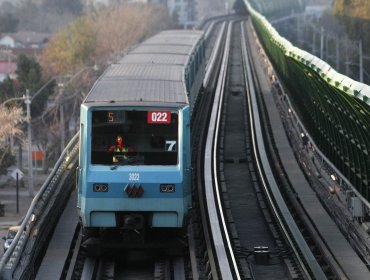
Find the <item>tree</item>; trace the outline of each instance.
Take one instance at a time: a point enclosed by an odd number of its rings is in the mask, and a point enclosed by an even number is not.
[[[4,1],[0,6],[0,11],[3,11],[5,13],[9,13],[13,15],[16,13],[16,9],[17,9],[14,3],[10,0],[8,1]]]
[[[39,88],[41,77],[41,67],[39,63],[33,57],[31,58],[26,57],[28,56],[23,55],[19,55],[17,59],[17,68],[16,72],[18,79],[20,83],[20,90],[23,91],[26,89],[33,91]]]
[[[0,103],[1,103],[8,99],[16,96],[16,90],[15,85],[13,80],[8,77],[4,80],[4,81],[0,83]]]
[[[7,33],[16,32],[19,22],[18,18],[16,18],[13,14],[9,13],[0,13],[0,33]]]
[[[19,22],[19,30],[30,30],[40,32],[54,32],[66,26],[78,16],[82,14],[83,6],[80,0],[22,0],[17,6],[15,15]]]
[[[15,156],[11,153],[10,146],[5,146],[7,147],[0,147],[0,174],[7,174],[7,169],[13,165],[15,164]]]
[[[6,174],[7,168],[15,163],[15,158],[11,152],[9,143],[9,139],[17,136],[19,140],[23,138],[23,133],[20,126],[25,119],[21,108],[9,108],[0,105],[0,174]]]
[[[334,15],[346,16],[354,18],[370,19],[370,2],[367,0],[334,0],[333,7],[333,11]]]
[[[81,15],[83,10],[83,6],[81,0],[43,0],[41,6],[49,13],[62,15],[67,13],[71,13],[77,16]]]
[[[107,8],[96,11],[84,17],[78,18],[67,27],[61,30],[52,37],[44,51],[41,60],[41,64],[46,77],[74,73],[86,65],[106,65],[108,61],[115,61],[120,57],[133,45],[160,30],[175,26],[166,8],[156,5],[128,4],[125,5]]]
[[[41,64],[44,70],[44,74],[48,77],[59,75],[64,75],[75,72],[78,69],[90,63],[90,60],[95,50],[96,42],[96,36],[95,31],[92,26],[87,17],[79,17],[76,21],[72,22],[69,26],[63,29],[52,37],[45,49],[41,59]]]
[[[18,90],[23,96],[28,88],[29,92],[30,90],[31,95],[36,93],[40,89],[44,83],[42,79],[41,67],[39,63],[33,58],[29,58],[23,55],[20,55],[17,60],[17,68],[16,73],[18,77]],[[31,106],[31,111],[32,117],[36,117],[42,113],[45,107],[47,100],[48,96],[52,93],[52,90],[55,84],[51,84],[46,88],[32,101]]]
[[[23,134],[21,129],[19,125],[24,121],[23,111],[22,108],[17,107],[9,108],[5,106],[0,105],[0,140],[4,140],[4,137],[15,136],[22,136]]]
[[[97,14],[90,15],[93,19],[94,28],[97,32],[97,47],[94,60],[103,65],[107,63],[116,61],[128,51],[130,47],[161,30],[170,28],[175,26],[175,23],[169,14],[166,8],[158,5],[128,4],[104,10]]]
[[[39,6],[30,1],[22,1],[18,7],[17,9],[16,16],[19,20],[19,27],[18,25],[19,30],[31,30],[40,32],[45,31],[45,26],[49,26],[43,22],[44,17],[41,10]]]
[[[10,2],[8,1],[4,1],[0,6],[0,34],[2,33],[6,33],[15,32],[17,29],[19,23],[19,19],[15,16],[16,11],[16,7]]]

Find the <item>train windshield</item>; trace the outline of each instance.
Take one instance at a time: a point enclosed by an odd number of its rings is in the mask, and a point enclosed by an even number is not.
[[[153,110],[149,111],[127,110],[94,110],[92,114],[91,151],[91,164],[114,165],[177,165],[178,161],[178,112],[169,110]]]

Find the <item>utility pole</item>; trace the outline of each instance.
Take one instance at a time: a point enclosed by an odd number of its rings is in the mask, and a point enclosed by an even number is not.
[[[362,84],[364,82],[364,78],[363,69],[364,69],[363,64],[363,53],[362,40],[360,40],[359,43],[359,80]]]
[[[313,40],[312,47],[312,54],[315,55],[317,54],[315,54],[316,52],[316,38],[315,29],[313,26],[312,31],[313,35],[313,39],[312,42]]]
[[[32,146],[31,127],[31,114],[30,110],[31,100],[29,95],[29,91],[27,88],[26,92],[26,96],[25,103],[27,108],[27,112],[28,134],[28,169],[29,189],[29,196],[33,196],[34,194],[34,180],[33,176],[32,159]]]
[[[302,28],[300,18],[298,15],[296,18],[297,22],[297,26],[296,24],[297,30],[296,32],[297,36],[297,43],[299,47],[300,45],[300,48],[303,44],[302,36],[301,36],[303,32],[302,33]],[[294,12],[292,9],[292,17],[294,13]]]
[[[321,32],[320,47],[320,59],[322,59],[323,61],[324,57],[324,29],[325,28],[321,27]]]
[[[340,58],[339,48],[340,40],[339,42],[339,37],[337,34],[336,39],[336,69],[339,73],[340,71]]]
[[[350,61],[349,60],[348,45],[348,40],[345,41],[345,46],[346,64],[345,63],[346,67],[346,71],[345,69],[346,76],[349,76],[350,74],[350,70],[349,65]]]
[[[64,85],[63,83],[59,83],[58,85],[59,91],[59,96],[61,101],[60,106],[60,120],[61,138],[61,153],[62,153],[65,147],[65,123],[64,112],[64,108],[62,100],[63,95]]]

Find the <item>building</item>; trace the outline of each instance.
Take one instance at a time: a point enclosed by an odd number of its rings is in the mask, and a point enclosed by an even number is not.
[[[42,48],[48,41],[51,35],[49,34],[32,32],[30,31],[20,31],[22,32],[12,33],[6,33],[1,36],[0,37],[0,47],[9,48],[34,48],[32,49]]]
[[[43,48],[50,38],[50,34],[38,33],[34,32],[22,31],[24,32],[2,34],[0,37],[0,82],[4,81],[8,76],[12,79],[16,79],[17,57],[22,54],[31,57],[36,57],[36,59],[40,56]]]
[[[0,48],[0,82],[3,82],[8,76],[12,79],[16,79],[16,74],[15,72],[17,68],[17,61],[16,56],[11,53],[11,51],[7,50],[1,50]]]

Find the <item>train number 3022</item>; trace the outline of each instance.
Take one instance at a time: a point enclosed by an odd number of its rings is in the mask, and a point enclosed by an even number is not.
[[[140,174],[138,173],[129,173],[129,181],[139,181],[140,179]]]

